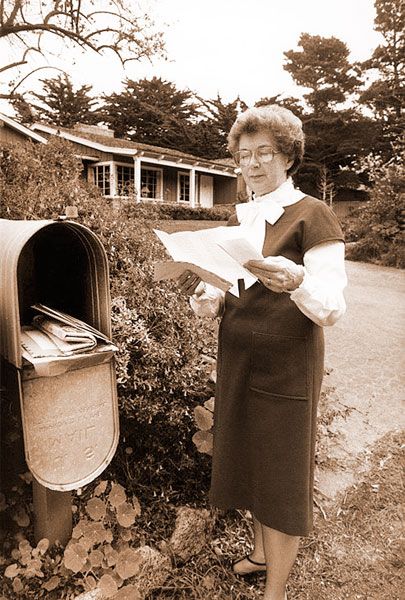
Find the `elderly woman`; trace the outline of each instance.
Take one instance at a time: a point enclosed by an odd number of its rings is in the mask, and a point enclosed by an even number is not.
[[[254,193],[254,201],[236,206],[237,218],[231,219],[229,225],[239,225],[238,237],[243,235],[264,255],[264,261],[250,261],[245,266],[259,279],[251,288],[244,289],[243,281],[239,282],[239,297],[210,287],[188,270],[179,280],[181,289],[189,295],[192,308],[200,316],[221,316],[218,350],[211,502],[220,509],[239,508],[248,509],[253,516],[254,545],[250,554],[233,564],[234,572],[241,575],[267,569],[264,600],[285,600],[287,578],[297,555],[300,536],[308,535],[312,528],[314,461],[317,405],[322,381],[324,353],[323,326],[333,325],[345,311],[343,291],[346,284],[343,235],[335,214],[322,202],[303,193],[294,187],[291,177],[301,163],[304,147],[304,138],[301,121],[287,109],[274,105],[247,110],[238,117],[229,134],[229,147],[247,185]]]

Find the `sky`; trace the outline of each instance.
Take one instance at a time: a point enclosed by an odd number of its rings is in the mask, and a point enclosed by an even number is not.
[[[168,59],[129,63],[124,73],[119,62],[110,54],[100,58],[92,52],[80,57],[60,49],[61,59],[58,64],[67,70],[76,85],[92,84],[94,94],[119,92],[126,77],[133,79],[160,77],[175,84],[180,89],[189,89],[206,99],[214,98],[219,94],[223,101],[232,101],[238,96],[250,106],[262,97],[280,94],[298,96],[303,90],[296,87],[291,77],[283,68],[283,52],[297,48],[300,34],[304,32],[325,37],[337,37],[348,45],[351,60],[366,60],[381,41],[381,36],[373,30],[375,10],[373,0],[140,0],[154,18],[158,28],[164,32]],[[52,77],[56,71],[41,71],[41,77]]]
[[[375,11],[373,0],[156,0],[150,4],[157,23],[169,23],[165,33],[168,61],[156,61],[152,64],[134,64],[126,70],[129,77],[135,79],[157,76],[175,83],[181,89],[190,89],[207,99],[220,95],[225,102],[233,100],[239,95],[249,106],[262,97],[285,93],[289,95],[297,90],[289,74],[283,69],[284,51],[297,48],[301,32],[327,37],[335,36],[346,43],[351,52],[350,59],[363,60],[369,57],[382,38],[373,29]],[[122,75],[115,62],[109,71],[106,82],[106,72],[100,59],[99,69],[92,69],[92,81],[95,87],[108,92],[121,88]],[[89,79],[87,65],[82,63],[77,79],[85,84]],[[89,66],[94,64],[94,57],[88,56]]]

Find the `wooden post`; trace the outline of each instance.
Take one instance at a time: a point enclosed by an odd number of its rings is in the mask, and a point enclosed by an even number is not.
[[[33,497],[35,521],[34,524],[34,534],[36,542],[43,538],[47,538],[52,546],[58,540],[64,547],[70,539],[72,532],[72,512],[71,493],[51,490],[46,488],[40,484],[34,478],[33,485]]]
[[[193,208],[197,207],[196,206],[196,195],[195,174],[195,169],[191,167],[190,172],[189,190],[190,206]]]
[[[136,201],[138,204],[141,200],[141,163],[140,158],[134,156],[133,160],[134,162],[134,194],[136,198]]]

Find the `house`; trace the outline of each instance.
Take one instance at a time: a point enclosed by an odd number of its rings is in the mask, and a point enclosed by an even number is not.
[[[46,143],[47,141],[45,137],[5,115],[0,113],[0,146],[5,143],[12,143],[25,141],[29,140],[35,143]]]
[[[56,135],[74,144],[75,153],[82,159],[85,178],[99,187],[104,196],[111,199],[132,197],[137,201],[143,200],[172,202],[195,207],[199,206],[208,207],[236,202],[238,184],[234,165],[228,160],[209,160],[178,151],[174,149],[164,148],[114,137],[114,132],[106,127],[90,125],[77,125],[72,130],[42,123],[32,125],[34,132],[45,137]]]

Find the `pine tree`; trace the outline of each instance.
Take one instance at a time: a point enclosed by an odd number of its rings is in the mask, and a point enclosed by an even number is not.
[[[42,80],[43,88],[43,93],[38,93],[32,92],[31,96],[40,102],[30,102],[25,98],[23,99],[19,98],[13,103],[14,107],[21,119],[30,122],[33,120],[39,120],[62,127],[71,128],[78,123],[94,124],[100,120],[97,112],[94,108],[98,101],[89,94],[92,88],[90,85],[84,85],[75,90],[72,82],[68,75],[64,74],[52,79],[48,79]]]
[[[174,148],[187,152],[193,137],[191,131],[192,124],[198,117],[198,110],[191,91],[177,89],[175,85],[160,78],[154,77],[152,79],[126,80],[124,92],[104,96],[103,119],[115,132],[117,137],[127,137],[136,141],[164,147]]]
[[[360,102],[372,109],[383,126],[385,142],[385,152],[390,152],[391,144],[404,128],[403,115],[405,99],[405,3],[401,0],[375,0],[375,6],[376,10],[375,29],[383,36],[384,40],[374,51],[371,58],[361,64],[365,76],[370,75],[375,79],[360,96]]]
[[[319,36],[312,36],[304,32],[299,39],[299,45],[302,49],[284,52],[287,61],[283,68],[290,73],[297,84],[312,90],[303,96],[315,113],[333,109],[337,104],[342,103],[355,91],[360,82],[355,66],[348,61],[349,51],[345,43],[335,37],[327,38]]]
[[[235,100],[225,104],[218,93],[217,98],[206,100],[200,97],[198,99],[204,112],[204,118],[197,122],[194,126],[194,153],[204,157],[216,159],[229,157],[229,153],[227,149],[227,138],[230,130],[239,113],[248,107],[238,96]]]
[[[290,73],[297,84],[311,90],[303,96],[309,109],[300,112],[300,105],[292,103],[291,108],[303,121],[306,143],[305,161],[297,177],[298,182],[306,192],[316,193],[323,173],[327,172],[336,188],[343,187],[357,187],[360,182],[353,168],[359,158],[369,153],[377,141],[380,130],[375,121],[363,115],[355,108],[342,108],[341,104],[350,100],[354,103],[360,83],[358,66],[349,62],[349,51],[345,43],[336,38],[324,38],[303,33],[299,41],[302,50],[284,52],[287,60],[284,68]]]

